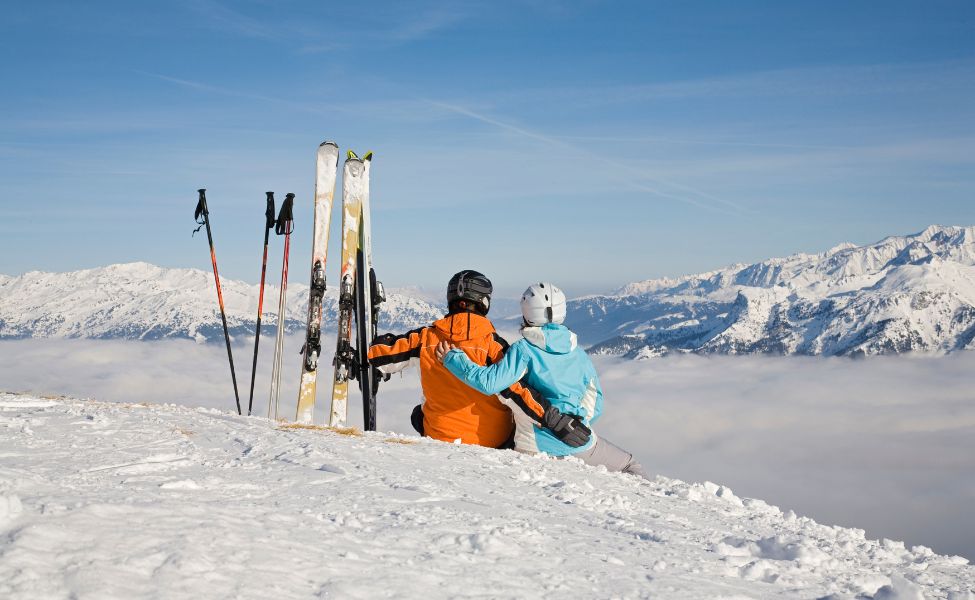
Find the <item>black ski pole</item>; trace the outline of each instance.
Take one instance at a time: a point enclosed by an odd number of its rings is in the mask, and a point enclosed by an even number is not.
[[[232,354],[223,298],[220,283],[215,252],[209,220],[209,215],[205,195],[205,189],[199,189],[199,200],[195,212],[196,223],[200,226],[194,231],[194,235],[200,228],[205,226],[207,233],[219,304],[233,384],[238,414],[242,414]]]
[[[265,226],[261,276],[260,285],[258,309],[256,325],[256,333],[248,407],[248,416],[252,415],[252,409],[258,354],[261,329],[261,324],[267,262],[269,239],[270,230],[275,227],[275,210],[273,192],[269,191],[266,194],[266,211],[265,215],[266,219]]]

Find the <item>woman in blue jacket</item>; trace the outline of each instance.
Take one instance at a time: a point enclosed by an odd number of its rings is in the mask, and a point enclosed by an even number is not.
[[[566,297],[560,289],[549,283],[537,283],[529,287],[522,296],[521,307],[523,316],[522,339],[512,344],[501,360],[494,365],[480,366],[470,360],[463,351],[445,342],[438,346],[437,355],[449,371],[473,388],[485,394],[496,394],[518,381],[538,392],[543,399],[544,415],[540,416],[533,410],[519,405],[516,399],[502,399],[512,411],[516,428],[514,440],[516,450],[531,453],[543,452],[555,456],[574,456],[591,465],[603,465],[612,471],[620,471],[649,478],[630,453],[591,433],[591,427],[602,414],[603,395],[594,366],[585,351],[577,346],[576,335],[562,324],[566,314]]]

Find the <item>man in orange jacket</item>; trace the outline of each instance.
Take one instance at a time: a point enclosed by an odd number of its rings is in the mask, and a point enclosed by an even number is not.
[[[387,334],[376,338],[368,353],[370,363],[384,373],[398,372],[411,364],[419,365],[424,401],[413,411],[413,425],[421,435],[448,442],[459,440],[463,443],[498,448],[510,448],[514,427],[511,412],[498,396],[522,410],[541,418],[545,411],[538,400],[528,388],[517,382],[496,396],[483,395],[453,376],[435,356],[437,344],[445,340],[461,349],[476,364],[483,366],[498,362],[508,348],[507,342],[497,334],[487,315],[493,290],[490,280],[478,271],[464,270],[454,275],[447,286],[448,314],[431,325],[399,335]]]

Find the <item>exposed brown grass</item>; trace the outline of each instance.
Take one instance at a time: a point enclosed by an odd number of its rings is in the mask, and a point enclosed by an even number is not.
[[[324,431],[332,432],[341,435],[355,437],[363,435],[361,431],[353,427],[333,427],[296,423],[283,423],[278,425],[277,430],[301,430]]]
[[[414,440],[409,438],[388,438],[384,440],[387,443],[393,443],[406,445],[410,445],[418,443]]]

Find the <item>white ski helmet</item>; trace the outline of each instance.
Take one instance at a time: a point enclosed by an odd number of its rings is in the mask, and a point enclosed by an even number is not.
[[[523,293],[520,304],[525,323],[530,326],[540,326],[550,322],[560,324],[564,321],[566,314],[566,298],[561,289],[548,282],[534,283]]]

